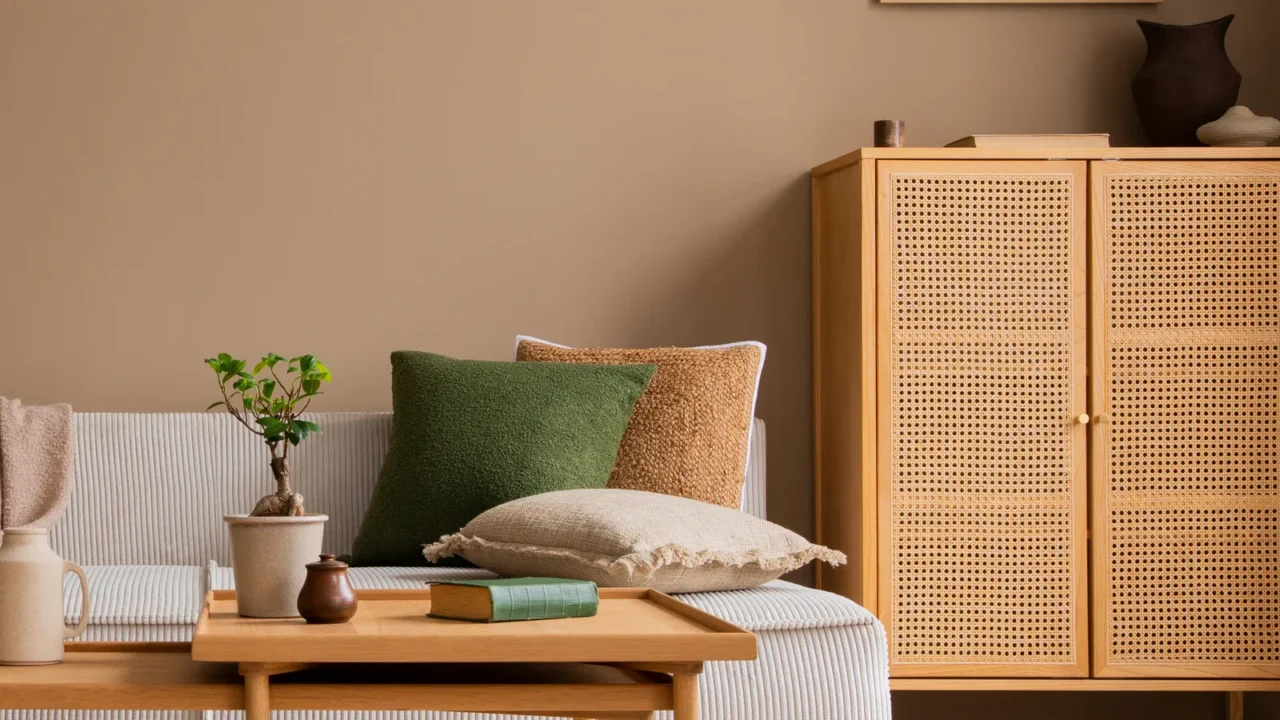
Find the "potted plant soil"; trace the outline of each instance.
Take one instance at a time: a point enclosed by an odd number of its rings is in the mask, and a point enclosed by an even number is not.
[[[298,617],[297,598],[306,577],[306,564],[315,560],[321,552],[326,515],[305,513],[302,495],[293,491],[289,464],[290,450],[312,434],[322,432],[317,424],[298,418],[320,392],[321,383],[332,380],[327,367],[310,354],[288,359],[270,352],[248,373],[245,362],[224,353],[204,361],[216,372],[222,399],[208,406],[207,411],[222,406],[249,431],[261,437],[270,452],[270,469],[277,488],[259,501],[248,515],[225,515],[230,537],[239,613],[247,617]]]

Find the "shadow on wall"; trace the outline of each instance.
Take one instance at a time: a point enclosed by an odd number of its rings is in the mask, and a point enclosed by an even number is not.
[[[1117,115],[1117,108],[1123,108],[1123,126],[1112,125],[1110,130],[1112,146],[1146,146],[1147,142],[1138,117],[1131,86],[1133,76],[1143,64],[1146,54],[1145,44],[1133,38],[1141,33],[1136,25],[1124,25],[1105,29],[1096,52],[1083,54],[1082,61],[1088,63],[1087,84],[1077,95],[1089,105],[1086,116],[1102,118]]]
[[[810,290],[809,175],[797,176],[761,200],[753,213],[727,225],[727,229],[701,246],[709,249],[657,294],[653,304],[636,308],[637,316],[623,324],[629,328],[628,343],[638,347],[669,345],[705,345],[757,339],[769,346],[755,413],[768,424],[768,513],[770,520],[812,538]],[[812,571],[808,567],[787,577],[797,582],[811,583]]]

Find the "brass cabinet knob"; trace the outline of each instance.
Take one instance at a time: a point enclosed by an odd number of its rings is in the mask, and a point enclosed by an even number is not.
[[[1090,420],[1090,416],[1086,413],[1082,413],[1075,418],[1076,424],[1087,425]]]
[[[1098,424],[1110,424],[1112,421],[1112,416],[1106,413],[1100,413],[1094,416],[1094,422]]]

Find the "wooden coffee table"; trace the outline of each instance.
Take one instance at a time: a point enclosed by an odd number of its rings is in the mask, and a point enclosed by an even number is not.
[[[578,717],[648,717],[653,710],[674,710],[677,720],[697,720],[697,681],[705,661],[753,660],[756,656],[756,639],[752,634],[653,589],[601,589],[599,614],[589,618],[487,624],[429,618],[430,590],[372,590],[359,592],[360,609],[349,624],[309,625],[298,619],[252,619],[238,617],[234,591],[213,591],[198,623],[192,644],[192,658],[197,662],[236,663],[244,681],[246,720],[268,720],[271,709],[385,710],[408,709],[562,715]]]
[[[350,624],[313,626],[295,619],[269,620],[239,618],[233,591],[210,592],[192,643],[68,643],[65,663],[38,667],[0,667],[0,709],[247,710],[248,720],[269,720],[270,710],[427,710],[507,713],[605,719],[650,718],[652,711],[674,709],[677,720],[696,720],[698,677],[706,660],[754,660],[757,640],[752,634],[658,592],[642,589],[602,589],[599,615],[592,618],[497,624],[479,624],[426,618],[431,595],[428,589],[408,591],[360,591],[360,610]]]

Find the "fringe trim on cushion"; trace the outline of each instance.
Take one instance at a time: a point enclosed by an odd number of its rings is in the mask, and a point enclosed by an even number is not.
[[[423,553],[428,561],[435,562],[442,558],[463,554],[469,549],[484,548],[526,554],[567,559],[608,571],[623,568],[631,578],[647,578],[663,566],[697,567],[713,563],[729,567],[755,566],[767,571],[791,572],[817,559],[834,567],[845,564],[848,560],[844,553],[822,546],[811,544],[804,550],[782,554],[770,554],[755,550],[741,552],[709,550],[696,551],[674,544],[657,547],[647,552],[630,554],[617,558],[564,548],[509,543],[453,534],[441,537],[439,542],[423,546]]]

